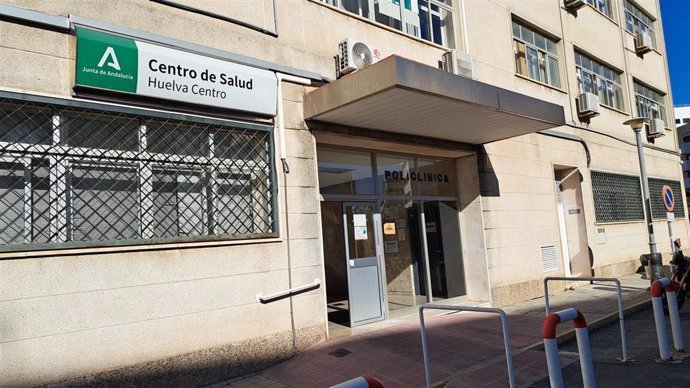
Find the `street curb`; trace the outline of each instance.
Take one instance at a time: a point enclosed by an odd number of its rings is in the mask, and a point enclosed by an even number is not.
[[[597,320],[588,323],[587,326],[589,331],[597,329],[619,320],[618,310]],[[643,310],[651,306],[651,299],[638,303],[623,309],[624,316],[630,314]],[[576,337],[576,330],[573,328],[557,336],[557,343],[561,344],[569,341]],[[518,350],[518,352],[522,352],[530,350],[544,350],[544,345],[542,340],[533,344]]]

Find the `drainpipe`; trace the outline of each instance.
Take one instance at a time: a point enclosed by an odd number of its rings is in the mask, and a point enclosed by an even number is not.
[[[285,237],[287,249],[287,256],[288,288],[292,289],[293,285],[291,272],[290,229],[288,216],[289,212],[288,210],[289,206],[287,191],[287,174],[289,174],[289,166],[286,159],[287,158],[285,134],[282,82],[289,82],[302,85],[311,85],[311,81],[307,79],[280,73],[275,73],[277,80],[277,113],[274,127],[280,142],[280,156],[283,172],[284,189],[285,217],[286,234]],[[297,353],[296,342],[296,331],[294,314],[293,297],[289,296],[292,334],[292,345],[293,353]]]
[[[280,157],[284,173],[289,174],[289,167],[286,160],[286,148],[285,139],[284,116],[283,106],[282,83],[284,81],[307,86],[311,84],[311,80],[305,78],[279,73],[275,73],[277,78],[277,114],[275,127],[280,143]]]

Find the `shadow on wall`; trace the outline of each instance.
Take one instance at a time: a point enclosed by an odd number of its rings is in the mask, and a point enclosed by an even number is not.
[[[484,146],[480,146],[477,150],[477,157],[480,192],[481,196],[494,197],[500,197],[500,189],[497,177],[493,169],[489,155],[488,155]]]
[[[77,377],[43,385],[47,387],[95,387],[198,387],[216,383],[259,371],[291,357],[295,355],[289,333],[252,341],[246,341],[238,344],[206,349],[150,362],[134,365],[81,377]],[[132,349],[133,354],[143,349]]]

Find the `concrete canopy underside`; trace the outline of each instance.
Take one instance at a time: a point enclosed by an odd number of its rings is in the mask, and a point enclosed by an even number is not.
[[[334,82],[316,89],[305,96],[304,111],[305,119],[346,126],[373,129],[395,133],[428,137],[470,144],[482,144],[535,132],[565,124],[564,110],[561,106],[446,72],[426,65],[395,56],[391,56],[375,64],[341,78]]]

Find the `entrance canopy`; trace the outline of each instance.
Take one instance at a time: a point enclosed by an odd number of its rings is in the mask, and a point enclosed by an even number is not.
[[[561,106],[457,75],[396,56],[392,56],[315,90],[305,96],[304,111],[306,119],[345,126],[364,128],[410,135],[422,136],[470,144],[482,144],[551,128],[565,124],[564,110]]]

